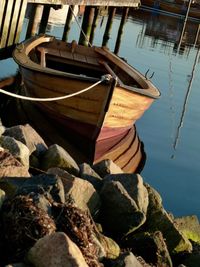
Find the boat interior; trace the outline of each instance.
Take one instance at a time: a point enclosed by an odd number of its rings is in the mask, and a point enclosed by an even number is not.
[[[113,62],[98,52],[99,50],[92,49],[88,49],[88,47],[84,47],[73,43],[65,45],[65,47],[59,43],[56,47],[53,41],[52,43],[44,43],[36,47],[29,53],[29,57],[36,63],[40,64],[41,66],[60,71],[73,74],[100,79],[102,75],[109,74],[114,78],[117,79],[120,86],[127,86],[137,88],[145,88],[137,80],[124,69]]]

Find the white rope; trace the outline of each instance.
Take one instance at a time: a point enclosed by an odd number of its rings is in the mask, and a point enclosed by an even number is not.
[[[87,91],[88,91],[104,81],[105,80],[110,80],[111,76],[109,74],[101,77],[101,80],[98,81],[92,85],[82,90],[71,94],[58,97],[50,98],[36,98],[24,96],[9,92],[2,89],[0,89],[0,93],[14,97],[20,99],[31,101],[38,101],[45,102],[52,101],[56,101],[65,99],[70,98],[77,95],[81,94]]]
[[[79,21],[78,21],[76,16],[71,6],[69,4],[69,7],[71,11],[78,26],[84,36],[88,43],[91,48],[92,46],[92,45],[89,40],[82,28],[80,24],[79,25]]]

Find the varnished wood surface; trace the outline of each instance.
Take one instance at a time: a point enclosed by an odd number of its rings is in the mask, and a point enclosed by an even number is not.
[[[118,142],[121,136],[126,134],[128,130],[132,128],[136,120],[138,120],[160,94],[156,87],[140,73],[115,55],[106,49],[102,48],[80,46],[74,41],[71,43],[66,43],[49,36],[41,36],[39,37],[33,37],[17,47],[14,52],[14,58],[20,67],[26,89],[27,95],[32,97],[43,98],[57,97],[74,93],[86,88],[91,85],[96,81],[100,79],[101,75],[109,73],[115,78],[122,77],[122,79],[114,84],[113,80],[99,84],[89,91],[71,98],[52,102],[39,102],[38,106],[45,110],[48,116],[61,123],[64,130],[70,129],[76,136],[80,135],[86,137],[90,140],[98,142],[108,142],[109,137]],[[87,129],[91,129],[87,133]],[[72,123],[72,128],[69,124]],[[87,126],[84,130],[84,125]]]

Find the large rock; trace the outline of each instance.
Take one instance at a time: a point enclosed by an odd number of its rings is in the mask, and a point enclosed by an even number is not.
[[[100,243],[104,249],[105,253],[105,257],[108,259],[117,259],[115,258],[119,257],[120,253],[120,248],[118,244],[112,239],[100,233],[96,234],[96,235]]]
[[[20,187],[22,187],[24,183],[27,179],[30,179],[30,177],[4,177],[0,179],[0,188],[5,192],[7,197],[12,197],[16,194]]]
[[[0,210],[2,205],[2,204],[5,198],[5,192],[4,191],[0,189]]]
[[[86,163],[82,163],[79,167],[80,167],[80,178],[84,179],[90,182],[94,187],[98,192],[101,188],[103,184],[102,178],[94,171],[90,165]]]
[[[120,257],[111,263],[111,267],[138,267],[149,266],[147,265],[142,265],[137,259],[134,255],[134,254],[130,252],[126,252],[122,254],[121,253]]]
[[[28,124],[24,125],[19,125],[8,128],[5,130],[4,135],[12,137],[19,141],[20,141],[28,147],[31,154],[34,152],[35,155],[39,156],[45,152],[47,150],[47,146],[44,141],[38,133]]]
[[[144,186],[142,177],[138,174],[117,174],[113,175],[108,175],[104,178],[105,180],[105,182],[112,181],[117,181],[121,183],[126,191],[129,195],[135,202],[138,208],[138,209],[146,214],[148,205],[149,204],[148,197],[148,192],[145,186]]]
[[[67,235],[61,232],[58,232],[51,235],[44,237],[37,241],[35,245],[31,248],[28,254],[28,261],[35,266],[40,267],[77,267],[89,267],[85,261],[81,252],[75,243],[70,240]]]
[[[107,160],[103,160],[93,165],[93,167],[92,167],[95,171],[97,173],[101,176],[100,177],[104,178],[106,175],[110,174],[114,174],[123,173],[123,170],[118,166],[111,160],[109,159],[105,159]]]
[[[174,221],[177,226],[177,227],[188,239],[193,241],[199,244],[200,244],[200,226],[198,218],[196,215],[191,215],[193,216],[186,216],[178,218],[177,217]]]
[[[58,176],[50,174],[39,174],[41,175],[36,175],[24,181],[23,186],[19,187],[17,193],[19,195],[24,194],[22,195],[27,195],[33,192],[37,194],[49,194],[53,200],[60,203],[64,203],[65,201],[65,196],[63,184],[61,180]]]
[[[152,266],[172,267],[172,262],[166,245],[161,232],[158,231],[153,233],[149,233],[145,232],[133,235],[132,237],[128,237],[126,241],[125,242],[125,246],[132,249],[132,251],[135,255],[139,255],[140,256],[148,263],[154,265]]]
[[[149,204],[147,214],[147,219],[145,224],[146,230],[147,228],[149,232],[153,232],[158,231],[162,232],[163,236],[166,241],[167,246],[170,253],[170,254],[182,252],[189,252],[192,250],[192,246],[188,239],[179,230],[171,217],[165,210],[162,206],[161,203],[161,198],[156,190],[147,184],[145,185],[148,191],[149,195]]]
[[[27,146],[22,143],[23,142],[18,141],[12,137],[6,136],[2,136],[0,139],[0,145],[4,148],[8,150],[9,150],[10,153],[25,166],[29,168],[29,158],[30,152]]]
[[[65,149],[60,146],[56,144],[55,144],[51,146],[50,146],[46,152],[44,154],[41,161],[41,167],[43,170],[47,170],[50,168],[54,167],[58,167],[68,171],[68,172],[73,174],[77,176],[79,175],[79,168],[76,162],[75,161],[69,154]]]
[[[82,210],[86,211],[89,207],[90,212],[94,215],[98,211],[101,204],[99,195],[96,191],[92,184],[89,182],[80,178],[74,176],[74,175],[70,174],[66,171],[59,168],[50,168],[49,170],[48,168],[48,173],[54,174],[59,176],[61,178],[64,188],[66,202],[68,200],[72,200],[76,206]]]
[[[104,184],[102,189],[100,195],[102,201],[101,216],[102,223],[105,229],[111,233],[115,235],[123,235],[131,232],[137,229],[145,222],[146,218],[144,212],[139,209],[136,202],[129,194],[122,184],[118,181],[107,180]]]
[[[17,159],[13,157],[11,153],[10,154],[7,150],[1,149],[0,150],[0,178],[5,177],[17,177],[21,176],[22,177],[26,177],[30,176],[27,166],[23,166]]]

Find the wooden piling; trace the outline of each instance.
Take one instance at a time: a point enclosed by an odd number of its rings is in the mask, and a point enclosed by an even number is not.
[[[27,5],[27,0],[10,0],[4,1],[6,0],[1,0],[0,19],[0,48],[4,48],[7,46],[11,46],[15,44],[19,41],[20,34],[21,32],[25,14],[26,9]]]
[[[30,9],[29,17],[29,21],[26,34],[26,39],[30,38],[30,37],[35,35],[37,33],[38,27],[38,18],[40,14],[43,7],[42,5],[36,4],[31,4]]]
[[[94,16],[94,17],[91,30],[89,42],[92,44],[93,42],[95,30],[97,26],[97,24],[99,13],[99,7],[95,7]]]
[[[66,20],[63,33],[62,39],[63,41],[67,41],[68,40],[68,36],[70,29],[71,22],[73,17],[73,13],[75,9],[75,6],[71,6],[73,5],[69,6],[69,7]]]
[[[94,11],[95,11],[94,7],[88,6],[86,6],[83,19],[82,26],[82,30],[80,34],[79,40],[79,44],[87,46],[89,43],[90,36],[92,27],[92,25],[94,17]]]
[[[107,22],[104,35],[103,37],[102,46],[106,46],[110,37],[110,34],[112,27],[113,20],[116,12],[116,7],[112,7],[109,9],[109,13]]]
[[[126,7],[124,8],[123,9],[120,25],[118,31],[118,33],[115,46],[114,53],[117,54],[118,54],[121,42],[122,35],[123,33],[123,29],[126,22],[126,20],[128,16],[129,8]]]
[[[51,5],[44,5],[43,14],[42,12],[42,17],[39,28],[39,33],[45,33],[46,31],[47,26],[50,12]]]

